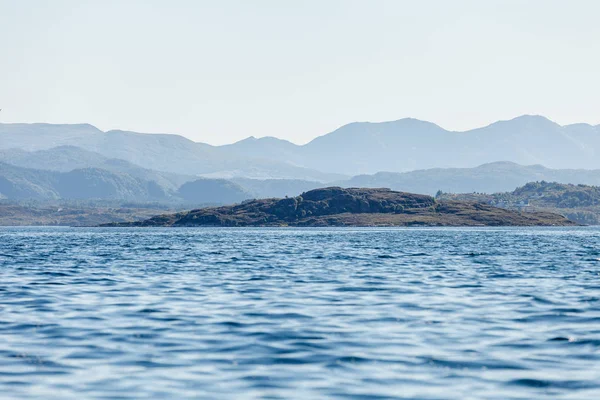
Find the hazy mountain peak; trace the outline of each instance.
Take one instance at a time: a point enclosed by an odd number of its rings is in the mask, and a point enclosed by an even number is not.
[[[38,150],[45,149],[67,144],[76,144],[81,141],[94,141],[99,137],[102,131],[90,124],[68,124],[28,123],[6,124],[0,123],[0,148],[20,148],[26,150]]]
[[[542,115],[536,114],[523,114],[525,115],[518,116],[512,119],[512,121],[545,121],[555,123],[552,121],[548,118]]]
[[[173,138],[182,138],[186,140],[191,141],[190,139],[186,138],[183,136],[177,134],[159,133],[143,133],[134,131],[115,129],[114,130],[110,130],[105,132],[107,134],[124,134],[140,136],[153,136],[160,137],[165,136]]]
[[[500,161],[496,162],[486,163],[473,168],[473,170],[490,171],[500,171],[502,170],[507,171],[530,170],[545,170],[549,169],[540,164],[524,165],[509,161]]]
[[[560,125],[544,116],[538,115],[532,115],[526,114],[514,118],[509,120],[504,120],[496,122],[489,126],[513,125],[524,126],[529,126],[533,125],[543,127],[550,127],[548,126],[556,127],[560,127]]]
[[[587,123],[572,123],[574,124],[570,124],[563,126],[566,128],[583,129],[587,129],[591,128],[591,129],[595,128],[595,126],[592,125]],[[597,127],[599,127],[600,125],[598,125]]]
[[[258,144],[262,143],[269,144],[294,144],[287,140],[278,138],[271,136],[267,136],[258,138],[254,136],[250,136],[246,138],[238,141],[231,145],[252,144]],[[224,145],[225,147],[230,145]]]
[[[99,133],[102,132],[100,129],[91,124],[87,123],[78,123],[80,124],[75,124],[65,125],[68,126],[75,127],[91,131],[95,131]]]
[[[342,140],[347,142],[354,141],[371,141],[373,136],[382,137],[396,138],[400,136],[408,137],[415,136],[432,132],[447,132],[446,130],[431,122],[410,118],[404,118],[399,120],[380,122],[354,122],[343,126],[325,135],[320,136],[314,139],[305,146],[312,147],[316,145],[328,142],[332,145],[340,145]]]
[[[484,163],[474,168],[479,169],[483,169],[493,167],[520,167],[522,166],[514,162],[508,161],[495,161],[497,162]]]
[[[367,127],[380,126],[386,126],[409,127],[428,126],[443,129],[438,125],[432,122],[422,120],[409,117],[396,120],[376,122],[366,121],[358,121],[350,123],[343,125],[332,132],[328,134],[320,136],[321,137],[340,131],[351,129]]]
[[[409,126],[426,126],[433,127],[446,130],[433,122],[418,119],[414,118],[406,117],[408,118],[403,118],[398,120],[386,122],[380,122],[380,124],[391,124]]]
[[[0,126],[13,127],[25,127],[46,128],[61,129],[68,128],[83,129],[91,131],[103,132],[92,124],[86,123],[61,124],[58,124],[39,122],[34,123],[0,123]]]

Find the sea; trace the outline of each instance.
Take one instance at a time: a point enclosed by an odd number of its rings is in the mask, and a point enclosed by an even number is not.
[[[107,228],[5,227],[0,228],[0,398],[5,399],[576,399],[600,399],[600,227],[547,228]]]

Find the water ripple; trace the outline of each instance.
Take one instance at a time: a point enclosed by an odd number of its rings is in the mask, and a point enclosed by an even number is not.
[[[114,229],[0,228],[0,397],[57,399],[224,398],[462,399],[467,398],[506,399],[600,399],[600,228],[488,229]]]

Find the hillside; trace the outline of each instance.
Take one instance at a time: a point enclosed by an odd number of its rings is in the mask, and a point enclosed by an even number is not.
[[[25,123],[0,123],[0,149],[20,149],[28,151],[42,150],[64,145],[70,145],[79,142],[88,141],[102,134],[101,130],[89,124],[58,124],[36,123],[29,124]]]
[[[341,180],[328,183],[335,186],[375,188],[386,187],[393,190],[432,195],[440,191],[454,193],[468,193],[473,192],[490,193],[510,191],[529,182],[543,180],[564,183],[600,185],[600,170],[566,169],[552,169],[539,165],[533,165],[525,166],[510,162],[495,162],[472,168],[440,168],[414,171],[402,173],[386,172],[381,172],[371,175],[359,175],[345,180]],[[232,181],[236,182],[256,198],[293,196],[298,193],[326,186],[320,182],[314,181],[283,179],[262,180],[242,178],[233,178]]]
[[[381,172],[371,175],[359,175],[348,180],[335,182],[338,185],[348,187],[388,187],[392,189],[433,195],[439,190],[452,193],[464,193],[475,192],[490,193],[510,191],[529,182],[545,180],[566,183],[600,185],[600,170],[552,169],[539,165],[524,166],[510,162],[495,162],[472,168],[440,168],[414,171],[403,173]]]
[[[57,200],[99,200],[143,203],[180,204],[197,205],[234,203],[253,197],[241,187],[230,181],[219,179],[197,179],[176,187],[174,181],[166,184],[160,180],[161,174],[156,175],[149,171],[133,168],[140,177],[125,173],[112,171],[100,168],[85,168],[62,172],[24,168],[0,162],[0,199],[16,201],[34,200],[40,202],[51,202]]]
[[[16,149],[0,150],[0,162],[24,168],[63,172],[67,172],[77,169],[93,168],[106,170],[116,173],[123,173],[142,180],[153,181],[167,190],[175,191],[186,182],[197,179],[193,176],[164,172],[140,167],[123,159],[108,158],[98,153],[73,146],[59,146],[50,149],[34,151],[28,151]]]
[[[155,182],[139,179],[126,174],[116,173],[96,168],[90,168],[78,169],[66,172],[45,171],[18,167],[7,164],[0,163],[0,191],[4,198],[14,200],[43,200],[70,199],[96,199],[142,201],[168,201],[171,194]]]
[[[179,135],[165,134],[148,134],[117,130],[103,132],[90,125],[15,124],[0,124],[0,150],[20,149],[30,151],[48,150],[57,147],[72,146],[96,153],[108,158],[120,159],[148,169],[185,175],[201,175],[225,178],[240,176],[263,179],[270,178],[286,178],[325,181],[343,178],[343,175],[327,173],[295,165],[286,161],[256,157],[252,155],[225,151],[207,144],[194,142]]]
[[[75,146],[100,154],[104,157],[122,159],[145,168],[186,175],[200,175],[212,178],[296,179],[323,182],[343,180],[343,175],[373,174],[381,171],[398,172],[437,168],[469,168],[501,160],[526,165],[542,165],[556,169],[600,169],[600,126],[578,124],[562,126],[540,116],[525,115],[508,121],[500,121],[485,127],[462,132],[449,131],[432,123],[409,118],[381,123],[357,122],[345,125],[304,145],[298,145],[276,138],[249,138],[226,146],[214,146],[195,142],[181,136],[166,134],[147,134],[117,130],[103,132],[90,125],[0,124],[0,149],[44,150],[63,145]]]
[[[227,179],[238,184],[254,198],[291,196],[301,192],[333,184],[344,187],[387,187],[397,190],[433,195],[439,190],[452,193],[479,192],[489,193],[510,191],[529,182],[545,180],[555,182],[600,185],[600,170],[556,170],[537,165],[524,166],[509,162],[496,162],[472,168],[457,168],[420,170],[403,173],[381,172],[371,175],[359,175],[348,179],[331,182],[322,182],[314,180],[286,179],[255,179],[232,176]],[[166,191],[176,192],[184,183],[196,180],[197,176],[164,172],[141,167],[124,160],[107,158],[100,154],[72,146],[60,146],[49,149],[30,152],[16,149],[0,150],[0,162],[31,169],[68,172],[74,169],[96,168],[127,175],[143,180],[155,182]],[[203,174],[215,178],[220,174]],[[225,199],[217,203],[229,203]]]
[[[600,169],[600,127],[583,124],[561,126],[544,117],[526,115],[507,121],[500,121],[485,127],[462,132],[448,131],[432,123],[409,118],[382,123],[360,122],[348,124],[328,134],[316,138],[304,146],[291,147],[288,142],[275,142],[269,138],[253,140],[251,147],[246,140],[230,146],[243,148],[247,155],[258,154],[265,158],[291,162],[297,165],[325,171],[354,175],[361,174],[372,174],[380,171],[401,172],[420,169],[443,168],[468,168],[487,163],[503,160],[525,165],[538,164],[553,168],[575,168]],[[261,147],[257,141],[265,140]]]
[[[232,206],[199,209],[181,213],[161,215],[144,221],[120,224],[109,224],[109,226],[506,226],[569,225],[574,223],[558,215],[546,213],[529,213],[525,214],[481,204],[464,202],[439,202],[429,196],[392,191],[388,189],[367,189],[330,187],[306,192],[296,197],[281,199],[265,199],[248,201]]]
[[[137,202],[161,202],[165,204],[184,203],[189,205],[220,204],[231,204],[252,198],[267,198],[291,196],[314,189],[330,186],[375,188],[388,187],[393,190],[432,195],[440,191],[447,193],[498,193],[509,192],[529,182],[546,181],[600,185],[600,170],[553,170],[538,165],[524,166],[508,162],[491,163],[474,168],[440,169],[421,170],[404,173],[383,172],[372,175],[360,175],[349,179],[328,184],[316,181],[288,179],[252,179],[248,178],[212,179],[168,173],[142,168],[123,160],[105,158],[101,155],[74,147],[59,147],[51,149],[32,152],[20,151],[0,151],[0,198],[13,200],[34,199],[38,200],[75,199],[118,199]],[[5,164],[1,160],[7,160],[20,166]],[[23,168],[27,165],[45,169]],[[73,171],[69,168],[81,166]]]
[[[172,193],[190,204],[210,203],[215,204],[231,204],[252,197],[280,197],[296,194],[306,190],[323,186],[322,182],[287,179],[267,179],[233,178],[229,180],[204,178],[200,180],[198,176],[178,174],[143,168],[124,160],[107,158],[98,153],[93,152],[73,146],[60,146],[46,150],[28,151],[16,149],[0,150],[0,162],[22,168],[48,171],[67,172],[77,169],[95,168],[126,175],[143,180],[153,182],[167,192]],[[228,194],[228,188],[235,188],[236,194]],[[194,181],[198,182],[194,185],[185,185]],[[199,182],[205,184],[202,188],[198,187]],[[191,190],[192,186],[197,186],[197,190]],[[146,201],[140,198],[136,201]]]
[[[531,182],[510,192],[488,194],[482,193],[466,193],[462,194],[444,193],[438,193],[437,200],[452,200],[478,202],[508,209],[519,210],[542,211],[557,213],[581,224],[600,225],[600,187],[596,186],[565,184],[541,181],[542,182]]]

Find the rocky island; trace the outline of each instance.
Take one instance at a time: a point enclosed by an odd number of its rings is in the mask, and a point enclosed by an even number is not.
[[[177,226],[181,227],[202,226],[232,227],[273,226],[323,227],[328,226],[567,226],[576,224],[559,214],[539,212],[520,212],[499,208],[486,204],[461,201],[438,201],[430,196],[393,191],[389,189],[378,189],[330,187],[308,191],[296,197],[280,199],[275,198],[251,200],[236,205],[205,208],[171,214],[160,215],[143,221],[106,224],[102,226],[134,226],[141,227],[164,226]]]

